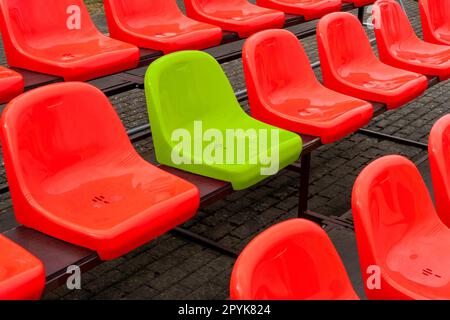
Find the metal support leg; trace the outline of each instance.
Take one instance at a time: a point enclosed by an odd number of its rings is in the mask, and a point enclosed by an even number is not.
[[[364,23],[364,17],[365,11],[365,7],[359,7],[358,10],[358,20],[362,23]]]
[[[308,209],[309,184],[310,174],[311,153],[306,154],[301,156],[300,180],[299,192],[299,196],[298,217],[300,218],[304,218]]]
[[[239,252],[222,245],[219,243],[197,234],[181,227],[176,228],[171,230],[172,233],[183,236],[184,237],[197,243],[227,255],[233,258],[237,258],[239,256]]]
[[[419,142],[412,140],[386,134],[367,129],[359,129],[357,132],[365,135],[385,140],[388,140],[397,143],[422,149],[423,150],[428,150],[428,144]]]
[[[342,226],[349,228],[353,227],[345,221],[338,220],[340,218],[326,216],[321,214],[310,211],[308,209],[309,186],[310,180],[311,158],[311,152],[301,156],[300,178],[299,195],[298,217],[310,220],[315,222],[321,225],[324,224],[330,224]]]

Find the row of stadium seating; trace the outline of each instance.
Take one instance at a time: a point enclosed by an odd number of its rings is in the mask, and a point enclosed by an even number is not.
[[[26,1],[0,0],[1,16],[0,24],[7,59],[9,66],[60,76],[67,80],[84,81],[136,67],[139,60],[139,52],[136,46],[169,52],[187,49],[202,49],[220,44],[222,37],[221,29],[236,32],[243,38],[263,29],[282,27],[284,22],[284,13],[252,5],[245,0],[224,1],[216,0],[186,0],[187,14],[195,20],[182,15],[174,0],[164,1],[131,0],[105,0],[105,7],[111,38],[105,36],[96,29],[82,1],[53,1],[50,6],[47,0]],[[386,63],[424,74],[437,74],[442,78],[446,77],[445,71],[436,69],[436,63],[441,64],[448,54],[444,49],[420,41],[413,33],[406,18],[395,9],[379,6],[375,20],[381,60]],[[420,0],[425,40],[436,43],[449,44],[447,5],[445,0]],[[300,3],[283,0],[261,0],[257,3],[264,7],[276,8],[288,13],[300,14],[309,19],[317,18],[331,11],[340,10],[340,0],[314,2],[304,7]],[[0,93],[0,101],[4,103],[21,92],[24,86],[19,74],[1,68],[2,89]],[[68,25],[66,13],[79,14],[79,24]],[[366,5],[374,0],[355,1],[356,6]],[[68,7],[81,10],[68,11]],[[396,24],[389,23],[395,17]]]
[[[105,0],[105,11],[112,39],[105,36],[96,29],[82,0],[74,0],[52,1],[51,5],[45,0],[36,0],[32,2],[24,0],[2,0],[0,3],[2,15],[0,22],[7,62],[11,66],[59,76],[68,81],[73,80],[84,81],[136,67],[139,60],[139,51],[136,46],[169,52],[186,49],[202,49],[220,44],[223,30],[235,32],[244,37],[263,29],[283,27],[285,19],[283,12],[256,6],[245,0],[224,1],[218,0],[186,1],[188,15],[199,20],[193,20],[183,15],[177,6],[175,0],[161,1],[134,0],[130,1],[118,0]],[[72,14],[74,19],[68,18],[68,14]],[[215,25],[204,23],[209,21]]]
[[[324,144],[336,141],[365,125],[372,118],[373,108],[368,101],[383,102],[392,110],[420,95],[427,87],[427,76],[437,75],[442,81],[450,76],[450,47],[426,43],[409,33],[402,32],[398,38],[383,32],[383,26],[392,26],[391,20],[410,23],[400,7],[394,0],[379,0],[374,6],[375,25],[378,43],[397,43],[385,47],[390,51],[411,43],[416,44],[418,58],[400,66],[408,71],[396,68],[398,61],[385,60],[387,65],[376,58],[360,23],[353,15],[346,13],[331,13],[322,18],[318,25],[317,36],[324,77],[325,88],[316,80],[304,51],[295,36],[284,30],[266,30],[248,38],[243,51],[243,61],[253,119],[242,110],[220,65],[208,54],[198,51],[186,51],[169,54],[150,65],[145,80],[148,109],[157,159],[159,163],[223,181],[229,181],[235,190],[247,188],[267,177],[261,174],[262,163],[258,157],[246,149],[246,164],[216,165],[206,160],[196,165],[194,150],[181,156],[193,165],[174,163],[171,154],[175,147],[169,138],[175,129],[184,129],[193,134],[192,121],[201,121],[205,127],[220,130],[245,128],[277,130],[279,138],[279,170],[296,161],[302,152],[302,140],[295,132],[319,136]],[[103,260],[114,259],[138,247],[190,219],[196,212],[200,203],[199,191],[195,186],[146,162],[136,152],[111,104],[102,92],[87,84],[75,81],[43,87],[24,94],[13,100],[4,111],[1,120],[1,135],[5,166],[16,218],[23,225],[62,240],[96,251]],[[359,242],[367,256],[362,264],[386,266],[387,279],[392,279],[391,266],[384,261],[388,254],[390,261],[401,265],[394,268],[408,289],[400,290],[386,279],[386,287],[395,289],[375,292],[372,298],[448,298],[448,278],[434,263],[445,258],[435,255],[440,246],[449,244],[448,229],[440,221],[410,166],[405,160],[393,158],[386,160],[379,160],[363,172],[354,188],[363,194],[354,204],[354,210]],[[7,271],[0,281],[0,298],[38,298],[44,286],[44,269],[40,261],[1,236],[0,251],[10,251],[18,259],[0,257],[0,266],[5,265]],[[421,283],[421,294],[417,293],[416,281],[404,261],[408,246],[417,251],[410,254],[421,266],[426,262],[438,272],[434,280],[447,286],[440,286],[433,282]],[[251,282],[242,296],[232,294],[232,298],[289,298],[285,295],[269,294],[268,286],[276,282],[262,283],[254,272],[246,275],[248,281],[255,276],[256,290]],[[433,178],[442,175],[440,186],[443,193],[437,206],[443,221],[448,222],[445,210],[446,184],[445,155],[438,154],[441,165],[434,165]],[[380,238],[365,235],[369,227],[378,230],[383,226]],[[367,246],[374,249],[382,243],[382,254],[368,251]],[[324,297],[316,294],[330,289],[318,288],[309,298]],[[275,146],[269,144],[260,154],[270,154]],[[282,290],[291,291],[287,286],[298,284],[281,281]],[[399,251],[387,250],[384,245],[398,246]],[[392,176],[386,184],[380,176]],[[262,295],[250,295],[255,290]],[[400,60],[405,56],[396,52]],[[374,207],[376,199],[380,204]],[[339,295],[335,297],[356,297]]]
[[[400,156],[392,155],[375,160],[360,173],[354,186],[352,198],[352,209],[354,220],[366,296],[370,299],[423,299],[450,300],[450,254],[448,250],[450,242],[450,215],[448,210],[450,195],[450,115],[446,115],[434,124],[429,137],[429,154],[437,211],[419,172],[412,162]],[[231,298],[244,300],[281,299],[318,299],[322,300],[337,299],[359,299],[353,288],[342,262],[332,243],[323,229],[308,220],[292,219],[273,226],[252,240],[243,251],[234,266],[230,287]],[[378,282],[374,276],[379,275]]]

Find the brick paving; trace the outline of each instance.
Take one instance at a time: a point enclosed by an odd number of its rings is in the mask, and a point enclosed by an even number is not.
[[[234,260],[218,253],[170,234],[165,234],[154,241],[118,259],[105,263],[82,275],[82,290],[70,291],[63,287],[46,293],[44,299],[226,299],[229,293],[228,286]],[[186,223],[184,227],[239,250],[258,233],[273,224],[296,216],[297,210],[299,176],[296,172],[284,171],[247,190],[236,192],[222,200],[200,210],[194,219]],[[313,153],[309,204],[311,209],[323,214],[339,216],[350,209],[350,197],[353,184],[357,174],[371,161],[386,154],[401,154],[415,161],[427,154],[422,150],[368,137],[360,134],[354,134],[339,142],[322,147]],[[430,128],[438,118],[449,112],[450,81],[439,84],[428,90],[425,95],[399,109],[384,114],[374,119],[367,128],[426,143]],[[148,123],[143,90],[135,90],[110,98],[127,129]],[[244,88],[241,60],[222,65],[236,91]],[[405,0],[408,15],[417,33],[421,35],[420,20],[416,1]],[[91,0],[89,5],[95,22],[103,32],[107,32],[101,6]],[[312,62],[319,60],[314,36],[301,40]],[[146,154],[153,149],[151,138],[136,145],[140,153]],[[8,195],[4,195],[0,208],[0,225],[3,211],[10,206]],[[4,181],[3,165],[0,169],[0,181]],[[320,79],[320,68],[315,71]],[[373,37],[372,31],[368,30],[369,37]],[[248,106],[243,103],[243,109],[248,110]]]

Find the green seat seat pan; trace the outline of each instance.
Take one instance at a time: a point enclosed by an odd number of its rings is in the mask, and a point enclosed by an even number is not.
[[[302,147],[301,138],[297,134],[271,126],[254,119],[245,113],[236,98],[230,84],[219,63],[209,54],[199,51],[183,51],[167,55],[152,63],[147,71],[145,79],[145,90],[149,115],[157,161],[162,164],[193,173],[224,181],[230,182],[235,190],[248,188],[299,159]],[[250,141],[256,138],[249,135],[245,139],[247,148],[239,148],[241,162],[237,161],[239,145],[235,137],[234,146],[230,143],[233,139],[214,139],[204,142],[195,131],[199,132],[199,122],[203,133],[212,128],[226,136],[227,129],[242,129],[241,136],[250,128],[253,133],[264,132],[267,142],[264,147],[250,147]],[[194,147],[175,153],[183,156],[184,164],[172,157],[172,150],[178,150],[179,141],[173,138],[173,133],[180,128],[205,149],[209,145],[211,152],[196,152]],[[274,156],[272,164],[276,159],[278,153],[278,165],[269,170],[270,165],[262,155]],[[271,138],[272,134],[278,135],[278,142]],[[210,160],[215,156],[223,162]],[[264,139],[257,139],[259,144]]]

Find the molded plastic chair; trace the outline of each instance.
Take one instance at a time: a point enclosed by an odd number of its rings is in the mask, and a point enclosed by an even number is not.
[[[432,200],[418,170],[412,162],[400,156],[387,156],[372,162],[361,172],[354,186],[352,200],[352,207],[362,271],[366,283],[374,285],[373,289],[365,288],[368,299],[450,299],[450,229],[443,224],[436,213]],[[375,279],[379,276],[380,282]]]
[[[393,66],[407,70],[424,74],[430,76],[437,76],[442,80],[447,80],[450,76],[450,46],[446,46],[429,43],[422,41],[415,33],[411,25],[405,12],[397,1],[393,0],[379,0],[374,4],[373,9],[374,29],[376,37],[380,59],[384,62]]]
[[[342,0],[256,0],[257,5],[268,8],[279,10],[290,14],[303,16],[307,20],[311,20],[319,18],[330,12],[340,11],[342,6]]]
[[[216,25],[227,31],[236,32],[242,39],[252,34],[265,29],[276,28],[281,28],[284,26],[285,16],[283,12],[278,11],[257,6],[245,0],[184,0],[185,4],[187,15],[194,19]]]
[[[0,300],[36,300],[40,298],[45,285],[45,274],[43,264],[36,258],[27,251],[15,243],[0,234]]]
[[[1,66],[0,67],[0,103],[4,103],[9,101],[24,91],[24,81],[22,76],[18,73],[14,71]]]
[[[331,13],[320,20],[317,27],[317,35],[318,47],[321,63],[324,84],[328,87],[339,92],[362,99],[386,104],[388,109],[394,109],[403,105],[421,95],[426,89],[428,85],[425,76],[389,66],[379,61],[372,50],[369,40],[359,20],[350,13]]]
[[[139,49],[129,44],[106,37],[96,29],[82,0],[0,0],[0,25],[8,64],[12,66],[62,77],[66,80],[78,80],[83,81],[122,71],[136,67],[139,61]]]
[[[293,219],[277,224],[264,231],[250,242],[240,255],[234,267],[231,278],[230,291],[231,299],[238,300],[354,300],[359,299],[354,290],[341,260],[332,243],[323,229],[311,221],[300,219]]]
[[[145,86],[149,115],[157,161],[163,164],[201,175],[224,181],[230,182],[235,190],[248,188],[290,164],[298,160],[302,147],[301,138],[296,134],[270,126],[254,119],[247,115],[238,103],[231,86],[219,63],[211,56],[206,53],[198,51],[182,51],[162,57],[150,65],[145,78]]]
[[[428,149],[429,151],[429,160],[432,178],[437,211],[442,221],[450,228],[450,115],[446,115],[437,121],[430,132]]]
[[[195,186],[152,165],[142,159],[133,147],[120,120],[106,96],[99,90],[90,85],[82,83],[60,83],[39,88],[24,94],[11,102],[3,112],[1,123],[5,167],[17,220],[24,225],[59,239],[97,251],[101,259],[107,260],[116,258],[138,247],[191,218],[197,210],[199,203],[199,191]]]
[[[450,2],[447,0],[419,0],[419,5],[421,17],[423,34],[425,41],[433,43],[446,45],[450,45]]]
[[[267,123],[292,131],[313,136],[321,137],[323,143],[334,142],[355,131],[369,122],[373,114],[373,108],[370,103],[347,96],[328,89],[320,84],[316,78],[304,49],[296,36],[286,30],[267,30],[251,36],[246,42],[243,49],[243,62],[252,116]]]
[[[204,23],[193,20],[183,15],[177,5],[176,0],[104,0],[105,12],[111,37],[130,43],[143,48],[148,48],[162,51],[165,53],[182,50],[191,49],[203,49],[221,44],[222,32],[220,28]]]

